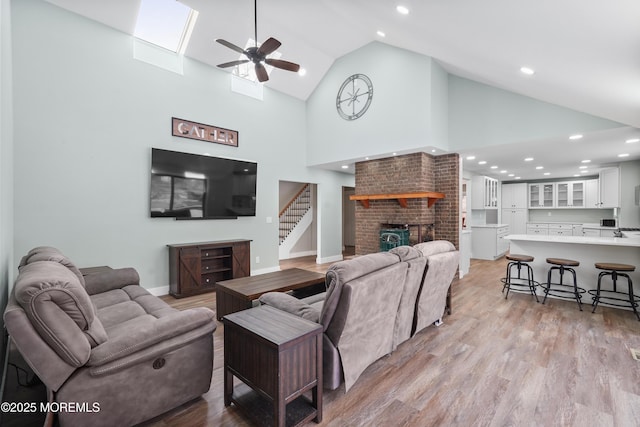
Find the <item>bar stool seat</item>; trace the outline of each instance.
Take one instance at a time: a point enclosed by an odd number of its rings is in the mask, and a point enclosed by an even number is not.
[[[581,312],[582,310],[582,294],[587,292],[584,288],[577,286],[577,282],[575,270],[570,267],[576,267],[580,265],[579,261],[560,258],[547,258],[546,262],[552,265],[549,269],[547,277],[547,283],[539,285],[544,289],[545,295],[542,304],[545,304],[548,294],[563,299],[575,299]],[[565,271],[571,273],[573,277],[573,284],[562,283]],[[552,273],[557,270],[559,273],[559,282],[552,282]]]
[[[518,254],[509,254],[504,257],[511,262],[507,263],[506,277],[502,278],[503,287],[502,292],[506,290],[505,299],[507,299],[510,290],[515,286],[515,290],[523,290],[527,289],[535,298],[537,302],[539,302],[536,291],[536,287],[540,285],[539,283],[534,280],[533,270],[528,263],[534,261],[534,257],[528,255]],[[527,272],[527,277],[524,279],[521,275],[522,268],[525,268]],[[517,277],[512,276],[512,268],[517,267]]]
[[[599,303],[602,303],[608,306],[625,307],[631,307],[640,322],[640,315],[637,310],[638,303],[634,294],[632,281],[629,275],[624,272],[635,272],[635,265],[605,262],[599,262],[594,264],[598,270],[603,270],[599,275],[596,290],[588,290],[592,297],[592,304],[593,308],[592,313],[594,313]],[[618,277],[623,277],[627,279],[628,288],[628,292],[623,292],[617,291],[617,281]],[[602,278],[606,276],[612,276],[613,290],[607,290],[601,289]],[[619,295],[625,295],[627,298],[620,298]]]

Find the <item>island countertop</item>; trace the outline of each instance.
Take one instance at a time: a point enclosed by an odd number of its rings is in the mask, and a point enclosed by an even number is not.
[[[546,235],[545,235],[508,235],[503,238],[512,241],[546,242],[551,243],[559,243],[589,245],[612,246],[627,247],[633,247],[640,248],[640,238],[633,235],[629,237],[603,237],[581,236]]]
[[[627,237],[602,237],[547,235],[510,235],[503,237],[510,242],[510,254],[523,254],[535,257],[531,264],[534,274],[534,280],[543,283],[547,281],[547,273],[551,265],[546,262],[546,258],[561,258],[574,260],[580,262],[579,266],[574,267],[577,277],[578,286],[590,290],[595,289],[600,271],[595,268],[595,263],[602,262],[628,264],[636,266],[636,270],[629,273],[634,283],[640,283],[640,236],[636,233],[627,233]],[[582,300],[590,312],[591,295],[583,294]],[[604,279],[603,289],[611,289],[611,282],[610,278]],[[618,285],[619,290],[627,291],[626,281],[622,280]],[[542,288],[537,289],[538,296],[543,294]],[[557,274],[553,281],[557,282]]]

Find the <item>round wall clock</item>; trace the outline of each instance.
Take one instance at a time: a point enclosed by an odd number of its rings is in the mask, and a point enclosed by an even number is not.
[[[360,74],[353,74],[344,81],[339,90],[336,99],[336,106],[338,114],[345,120],[355,120],[362,116],[370,106],[373,94],[373,86],[371,81],[366,75]]]

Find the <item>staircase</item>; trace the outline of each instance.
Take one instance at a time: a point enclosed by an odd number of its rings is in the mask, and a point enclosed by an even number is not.
[[[294,229],[302,220],[310,210],[311,206],[310,184],[306,184],[279,214],[279,244],[282,245],[291,234]]]

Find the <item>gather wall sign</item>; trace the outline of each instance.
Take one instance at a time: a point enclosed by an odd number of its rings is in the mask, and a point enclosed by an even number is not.
[[[172,135],[174,136],[221,144],[238,147],[238,131],[231,130],[214,126],[172,117]]]

